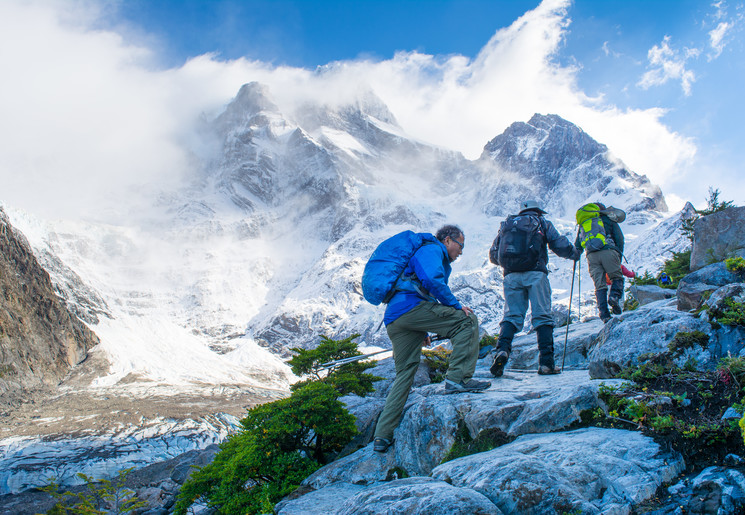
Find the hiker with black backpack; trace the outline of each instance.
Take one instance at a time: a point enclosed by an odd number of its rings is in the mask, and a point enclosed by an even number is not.
[[[594,283],[596,300],[600,319],[605,323],[611,320],[611,313],[618,315],[622,313],[621,301],[624,289],[624,276],[621,263],[624,247],[624,236],[619,224],[625,220],[625,214],[621,209],[606,206],[598,201],[581,206],[576,213],[576,218],[579,228],[575,245],[581,251],[586,251],[589,272]],[[609,291],[606,279],[606,275],[611,282]]]
[[[518,215],[511,215],[501,224],[499,232],[489,252],[490,262],[503,268],[504,282],[505,312],[501,323],[495,358],[490,370],[495,377],[501,377],[511,352],[513,336],[522,329],[529,303],[532,311],[532,324],[536,331],[539,354],[538,375],[558,374],[562,371],[555,366],[553,339],[554,322],[551,313],[551,289],[548,277],[548,247],[558,256],[576,261],[580,254],[573,244],[558,232],[552,223],[542,216],[546,213],[535,200],[527,200],[520,205],[521,209]]]
[[[364,297],[373,304],[388,303],[383,320],[392,344],[396,375],[376,426],[373,449],[378,452],[385,452],[392,444],[394,431],[400,421],[420,360],[422,346],[429,342],[428,332],[434,333],[450,339],[453,348],[445,381],[445,393],[477,392],[491,387],[491,382],[472,379],[479,351],[479,334],[477,317],[470,308],[462,305],[453,294],[448,285],[452,263],[462,254],[465,236],[456,225],[444,225],[434,236],[424,233],[416,234],[409,231],[397,235],[382,243],[367,262],[362,282]],[[398,260],[403,270],[390,279],[391,271],[399,269],[386,267],[386,263],[395,265]]]

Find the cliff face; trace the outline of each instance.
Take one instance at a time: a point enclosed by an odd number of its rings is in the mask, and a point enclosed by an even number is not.
[[[72,367],[85,359],[89,350],[99,342],[98,337],[79,320],[69,312],[60,298],[56,295],[48,274],[38,263],[24,237],[12,228],[4,211],[0,208],[0,401],[10,392],[15,390],[57,385]]]

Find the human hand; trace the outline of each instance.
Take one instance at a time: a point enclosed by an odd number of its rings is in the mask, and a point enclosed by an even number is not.
[[[473,315],[473,310],[465,306],[464,306],[461,308],[464,313],[468,316],[470,316],[472,313]]]

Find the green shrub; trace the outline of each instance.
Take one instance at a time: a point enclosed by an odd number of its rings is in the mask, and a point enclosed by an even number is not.
[[[706,333],[699,331],[694,331],[692,332],[678,332],[673,339],[668,345],[668,349],[673,357],[681,356],[686,349],[690,349],[697,345],[706,348],[708,347],[709,337]]]
[[[479,348],[483,348],[483,347],[491,345],[492,347],[496,348],[499,334],[495,335],[490,335],[486,334],[479,340]]]
[[[290,397],[252,408],[241,422],[243,430],[223,443],[213,462],[198,470],[183,486],[179,494],[175,513],[184,515],[193,503],[202,498],[221,513],[230,514],[261,513],[272,510],[274,503],[297,488],[302,480],[329,460],[329,455],[339,452],[357,432],[353,417],[338,399],[338,393],[333,386],[315,381],[295,391]]]
[[[429,369],[430,380],[434,383],[438,383],[443,381],[448,368],[451,352],[443,348],[437,348],[435,349],[426,349],[422,351],[423,358],[425,363]]]
[[[731,298],[726,298],[724,301],[725,307],[721,312],[716,315],[716,321],[720,324],[734,326],[745,326],[745,303],[736,302]]]
[[[310,375],[309,379],[291,385],[291,390],[295,391],[314,381],[319,381],[333,386],[340,395],[354,394],[363,396],[374,391],[373,382],[383,379],[363,371],[376,366],[377,361],[356,361],[329,368],[322,365],[338,360],[341,360],[363,355],[357,350],[357,345],[354,341],[360,334],[355,334],[343,340],[331,340],[325,336],[321,336],[321,343],[314,349],[291,348],[297,354],[288,361],[294,374],[299,376]],[[329,371],[326,376],[322,376],[322,371]]]
[[[691,250],[687,250],[682,252],[673,252],[672,258],[666,261],[663,266],[663,270],[669,277],[672,283],[669,285],[662,285],[663,287],[676,288],[682,278],[690,273],[690,262]]]
[[[298,354],[289,361],[295,374],[309,374],[317,379],[295,384],[290,397],[251,408],[241,423],[242,430],[223,442],[213,462],[197,470],[180,490],[175,508],[176,514],[185,514],[195,502],[202,500],[222,514],[272,513],[275,503],[296,489],[303,479],[338,455],[357,433],[354,416],[349,413],[338,399],[341,394],[354,393],[362,395],[372,390],[372,382],[380,378],[362,372],[375,363],[354,362],[341,365],[322,378],[323,363],[361,355],[353,341],[358,335],[346,339],[335,341],[324,337],[317,348],[312,350],[292,349]]]
[[[644,274],[635,276],[631,281],[631,283],[637,285],[657,285],[657,279],[652,275],[651,275],[649,271],[645,270]]]
[[[745,258],[739,257],[733,257],[731,258],[727,258],[725,261],[726,268],[731,272],[744,276],[745,276]]]
[[[112,514],[116,515],[128,513],[147,506],[146,502],[138,498],[134,491],[124,487],[127,475],[131,472],[132,468],[119,471],[117,479],[113,480],[102,479],[97,480],[82,473],[76,475],[86,483],[86,492],[73,493],[66,491],[62,492],[53,477],[43,490],[59,501],[46,513],[56,515],[61,515],[69,513],[78,514]]]

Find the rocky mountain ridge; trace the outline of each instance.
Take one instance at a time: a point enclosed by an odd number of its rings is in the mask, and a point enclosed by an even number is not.
[[[99,343],[97,336],[73,314],[69,312],[65,302],[59,298],[47,272],[39,265],[25,237],[14,229],[4,211],[0,207],[0,287],[3,296],[0,308],[0,401],[3,405],[16,402],[17,390],[56,387],[74,366],[86,359],[89,350]]]

